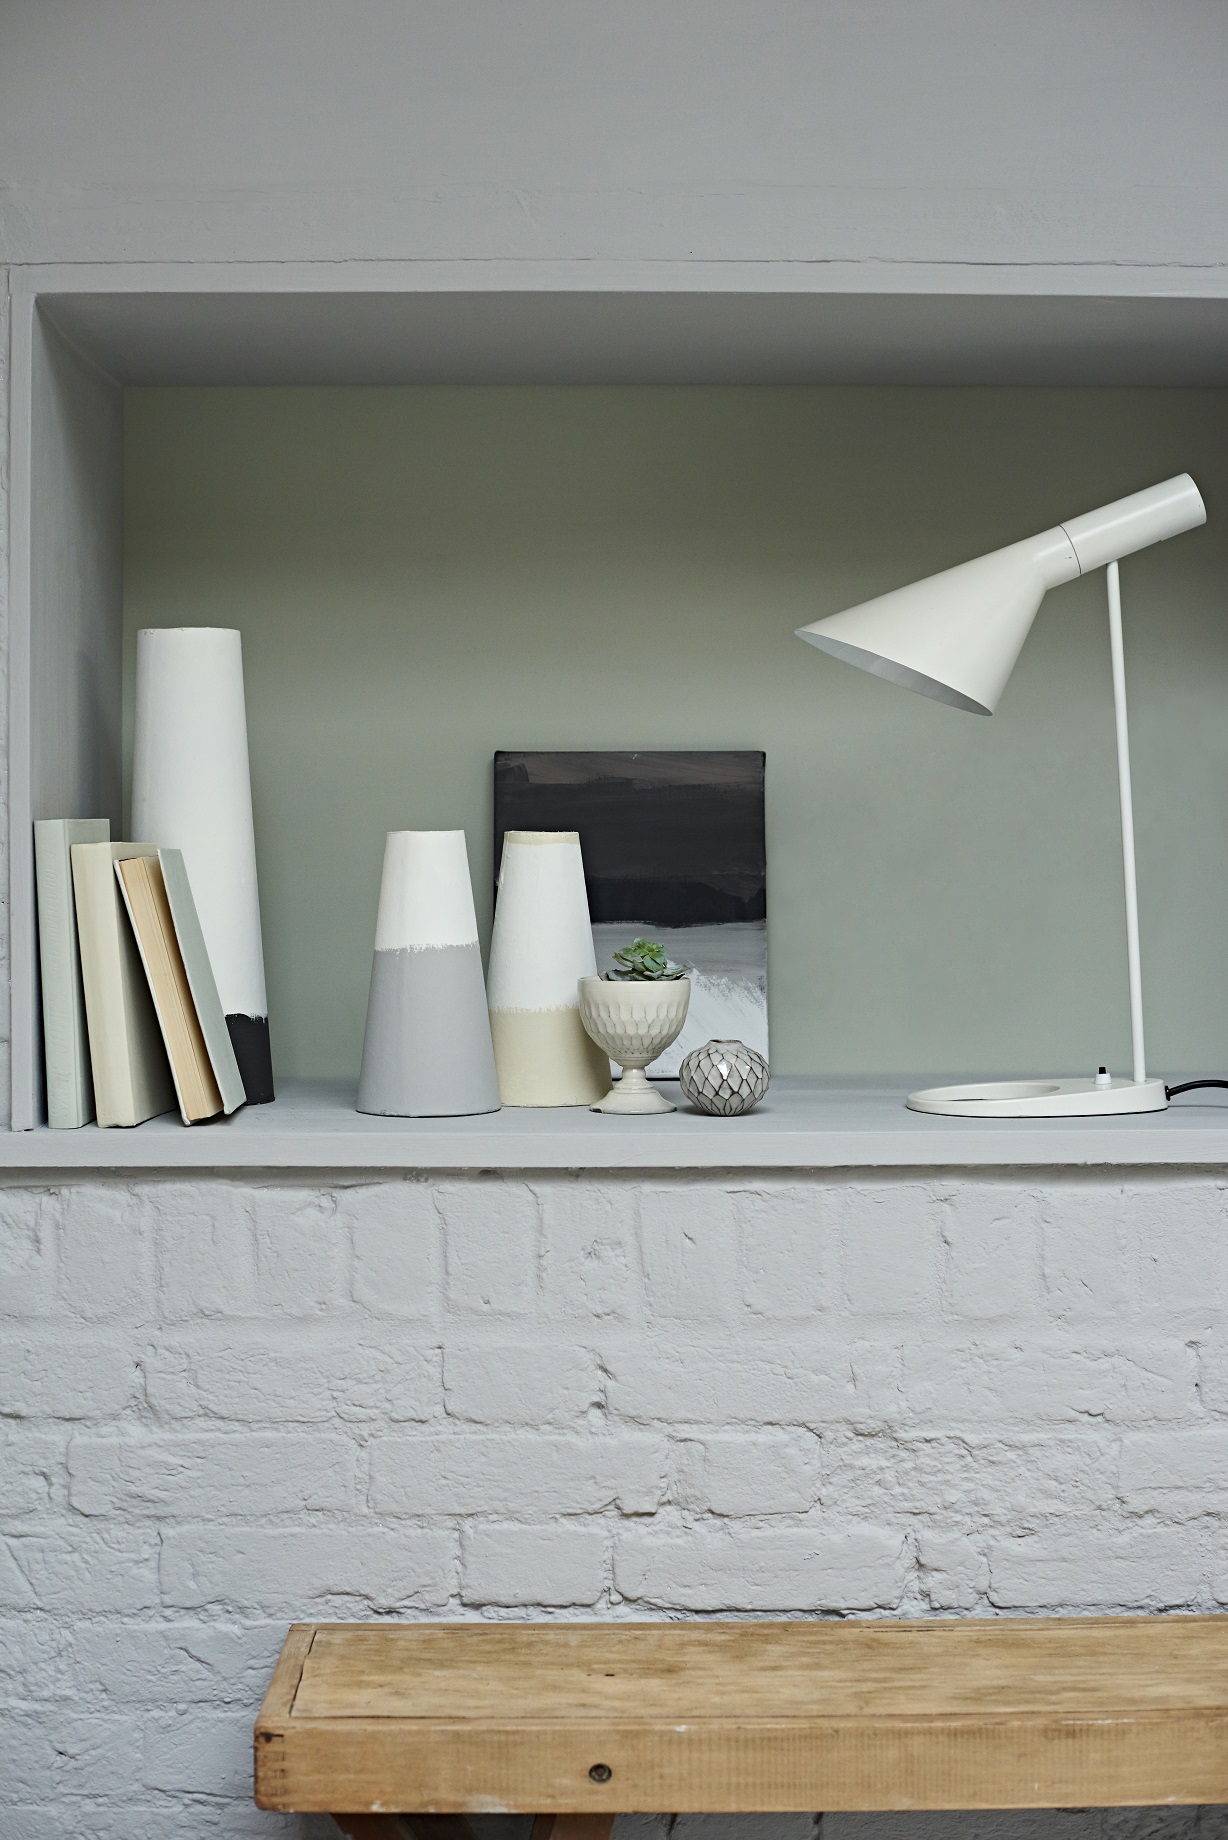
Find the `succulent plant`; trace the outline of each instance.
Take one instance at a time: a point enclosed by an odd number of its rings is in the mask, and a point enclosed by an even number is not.
[[[679,979],[687,974],[690,967],[672,962],[659,943],[638,938],[629,946],[613,953],[615,965],[605,976],[610,981],[662,981]]]

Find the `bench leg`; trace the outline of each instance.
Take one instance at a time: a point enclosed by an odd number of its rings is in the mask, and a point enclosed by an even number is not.
[[[554,1815],[539,1815],[535,1817],[530,1840],[609,1840],[616,1817],[612,1814],[562,1813]]]

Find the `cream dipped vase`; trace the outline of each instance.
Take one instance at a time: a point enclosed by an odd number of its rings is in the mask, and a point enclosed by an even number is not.
[[[553,1107],[592,1105],[610,1086],[609,1062],[581,1023],[577,992],[578,980],[597,972],[579,838],[576,832],[508,831],[504,837],[488,974],[490,1020],[501,1100],[506,1106]]]
[[[415,1117],[469,1115],[497,1111],[500,1106],[464,831],[400,831],[387,834],[357,1109],[368,1114]]]
[[[610,980],[588,975],[579,981],[580,1012],[587,1032],[623,1068],[622,1080],[589,1109],[606,1113],[637,1115],[672,1112],[677,1108],[648,1082],[644,1069],[674,1042],[684,1025],[692,992],[689,977],[661,980]]]

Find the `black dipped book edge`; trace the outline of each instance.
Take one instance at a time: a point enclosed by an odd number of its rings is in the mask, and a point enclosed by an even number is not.
[[[234,1014],[225,1018],[248,1103],[259,1104],[272,1102],[275,1097],[271,1061],[271,1049],[268,1018]]]

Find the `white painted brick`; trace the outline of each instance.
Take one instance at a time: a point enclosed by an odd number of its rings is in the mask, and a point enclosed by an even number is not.
[[[313,1615],[398,1614],[416,1608],[439,1608],[452,1596],[456,1536],[444,1530],[299,1525],[267,1529],[207,1524],[170,1529],[162,1536],[160,1568],[162,1599],[169,1608],[249,1611],[301,1619]]]
[[[652,1513],[664,1498],[668,1450],[664,1438],[633,1432],[596,1433],[588,1435],[537,1434],[510,1430],[502,1433],[396,1434],[374,1439],[370,1452],[370,1501],[376,1511],[417,1516],[480,1514],[536,1516],[591,1513],[616,1505],[625,1513]]]
[[[67,1691],[89,1704],[109,1699],[122,1706],[237,1705],[247,1714],[261,1700],[286,1633],[285,1621],[232,1624],[199,1621],[152,1623],[87,1620],[76,1624],[59,1672]]]
[[[1196,1348],[1198,1401],[1205,1411],[1220,1415],[1228,1414],[1228,1341],[1221,1336],[1214,1336],[1200,1343]]]
[[[660,1321],[687,1319],[718,1322],[736,1313],[738,1290],[737,1229],[731,1195],[709,1180],[702,1179],[645,1187],[640,1198],[640,1251],[645,1293],[650,1314]]]
[[[528,1314],[535,1302],[540,1221],[536,1196],[523,1182],[494,1177],[439,1184],[435,1200],[444,1223],[446,1293],[449,1310],[464,1316],[504,1318]]]
[[[1136,1814],[1144,1811],[1047,1810],[911,1811],[903,1816],[893,1813],[830,1813],[822,1816],[822,1840],[1107,1840],[1109,1819],[1125,1813]],[[1192,1810],[1146,1810],[1149,1820],[1158,1820],[1154,1832],[1140,1833],[1138,1840],[1191,1840],[1201,1830]],[[1166,1837],[1163,1821],[1177,1815],[1177,1832]]]
[[[818,1437],[806,1431],[777,1432],[764,1430],[753,1433],[722,1433],[689,1442],[682,1447],[679,1471],[679,1502],[690,1509],[731,1517],[806,1512],[820,1499],[821,1451]]]
[[[574,1424],[602,1401],[603,1387],[594,1353],[557,1342],[533,1345],[488,1344],[448,1345],[443,1352],[444,1393],[447,1413],[456,1418],[482,1424],[503,1424],[541,1427]]]
[[[48,1313],[54,1308],[56,1279],[56,1233],[61,1207],[59,1192],[16,1185],[0,1189],[0,1314],[7,1316],[34,1316]]]
[[[840,1189],[808,1183],[766,1181],[762,1185],[735,1194],[734,1201],[740,1252],[740,1296],[748,1311],[773,1321],[797,1321],[812,1318],[829,1303],[830,1270],[834,1263]]]
[[[301,1317],[332,1309],[348,1296],[348,1235],[344,1223],[338,1220],[334,1196],[296,1187],[253,1188],[249,1198],[255,1233],[257,1307],[263,1311]]]
[[[1032,1317],[1041,1299],[1040,1230],[1035,1193],[1011,1182],[990,1181],[974,1178],[945,1185],[940,1194],[939,1227],[947,1258],[947,1283],[950,1305],[954,1315],[979,1322]]]
[[[534,1182],[542,1219],[542,1283],[545,1314],[548,1320],[629,1320],[638,1312],[639,1296],[636,1190],[617,1178],[608,1184],[585,1178],[562,1177]]]
[[[42,1609],[67,1618],[90,1612],[130,1613],[158,1606],[158,1540],[153,1530],[118,1528],[109,1530],[71,1522],[49,1533],[16,1534],[0,1540],[0,1609]]]
[[[466,1528],[462,1540],[462,1597],[468,1604],[513,1607],[593,1606],[604,1594],[608,1536],[600,1523],[569,1523],[538,1525],[508,1524],[478,1524]]]
[[[1126,1244],[1124,1193],[1120,1181],[1091,1175],[1066,1177],[1045,1191],[1042,1204],[1043,1230],[1043,1275],[1050,1309],[1060,1320],[1078,1323],[1118,1319],[1133,1301]]]
[[[699,1611],[892,1608],[900,1602],[906,1573],[906,1546],[900,1533],[869,1526],[826,1531],[816,1527],[771,1529],[712,1527],[701,1523],[681,1530],[633,1529],[615,1538],[614,1577],[617,1590],[630,1601]]]
[[[138,1778],[145,1789],[166,1794],[204,1794],[245,1800],[251,1796],[252,1768],[252,1722],[249,1707],[224,1711],[194,1707],[188,1712],[163,1710],[150,1712],[142,1722],[142,1757]]]
[[[407,1422],[427,1420],[441,1412],[440,1354],[436,1348],[412,1346],[404,1334],[383,1332],[377,1344],[367,1328],[360,1336],[348,1322],[273,1324],[263,1322],[226,1325],[157,1342],[146,1358],[146,1389],[151,1408],[162,1417],[180,1419],[199,1417],[250,1423]]]
[[[69,1625],[68,1620],[48,1615],[14,1614],[0,1617],[0,1704],[49,1700],[65,1701],[71,1692],[70,1660],[72,1640],[77,1628],[89,1627],[89,1623],[79,1622]]]
[[[19,1427],[5,1428],[0,1425],[0,1516],[10,1525],[19,1519],[45,1516],[56,1500],[64,1467],[65,1441],[63,1434],[54,1435]]]
[[[59,1290],[62,1301],[77,1315],[88,1320],[148,1318],[152,1301],[152,1275],[150,1251],[138,1204],[126,1186],[89,1182],[64,1189],[59,1232]]]
[[[952,1437],[884,1435],[825,1438],[824,1504],[852,1517],[874,1518],[882,1515],[996,1520],[1018,1532],[1034,1525],[1038,1517],[1095,1512],[1112,1506],[1117,1499],[1117,1442],[1094,1426],[1077,1435],[1040,1437],[1018,1433]]]
[[[669,1829],[670,1840],[814,1840],[814,1816],[807,1814],[753,1814],[713,1815],[681,1814]],[[618,1840],[631,1840],[631,1835],[624,1835],[627,1818],[623,1816],[618,1825]]]
[[[1061,1527],[1017,1538],[991,1538],[986,1545],[990,1569],[989,1601],[1001,1608],[1043,1609],[1090,1608],[1159,1609],[1196,1603],[1206,1589],[1205,1570],[1196,1538],[1186,1529],[1151,1528],[1122,1532],[1109,1527]]]
[[[1176,1320],[1190,1327],[1217,1327],[1223,1316],[1225,1243],[1228,1238],[1228,1191],[1221,1176],[1169,1173],[1141,1175],[1126,1200],[1125,1219],[1138,1270],[1140,1307],[1150,1319]]]
[[[1166,1507],[1172,1513],[1177,1506],[1169,1498],[1175,1495],[1191,1498],[1186,1505],[1195,1512],[1228,1511],[1228,1428],[1215,1427],[1198,1430],[1128,1435],[1122,1442],[1120,1462],[1120,1492],[1129,1508]]]
[[[395,1180],[344,1189],[338,1196],[338,1219],[348,1226],[353,1242],[352,1297],[374,1315],[409,1321],[430,1319],[438,1309],[443,1272],[442,1227],[431,1187],[420,1181]]]
[[[0,1722],[0,1781],[6,1802],[48,1802],[68,1795],[98,1796],[126,1794],[140,1777],[141,1723],[136,1717],[83,1709],[41,1708],[36,1711],[12,1710]]]
[[[620,1614],[1205,1608],[1228,1598],[1222,1475],[1228,1475],[1228,1345],[1217,1319],[1223,1183],[1213,1177],[1038,1173],[1014,1176],[541,1176],[280,1182],[124,1176],[0,1192],[0,1260],[24,1275],[2,1304],[44,1318],[0,1337],[0,1502],[10,1521],[0,1552],[0,1692],[30,1709],[138,1719],[149,1738],[136,1774],[114,1789],[67,1791],[45,1805],[5,1803],[3,1839],[163,1840],[164,1834],[323,1836],[319,1822],[277,1823],[249,1808],[249,1726],[287,1622],[300,1616],[602,1614],[612,1574]],[[1085,1840],[1192,1840],[1185,1829],[1135,1827],[1107,1814]],[[116,1256],[99,1271],[100,1224],[117,1223]],[[788,1821],[767,1817],[762,1840],[782,1840]],[[60,1210],[69,1256],[57,1265]]]
[[[244,1840],[254,1832],[240,1817],[237,1825],[226,1817],[238,1814],[234,1802],[187,1798],[179,1805],[168,1807],[166,1798],[150,1798],[134,1786],[120,1797],[73,1797],[51,1804],[5,1806],[4,1840],[76,1840],[87,1831],[89,1840],[179,1840],[187,1825],[191,1840]],[[262,1815],[263,1820],[273,1825],[261,1830],[261,1840],[279,1840],[292,1833],[296,1840],[308,1830],[296,1825],[301,1817]],[[88,1831],[80,1824],[88,1818]]]
[[[96,1333],[10,1326],[0,1338],[0,1409],[10,1417],[82,1420],[111,1417],[136,1402],[141,1393],[141,1372],[128,1336],[99,1337]]]
[[[965,1536],[927,1529],[920,1532],[917,1542],[918,1575],[922,1592],[929,1607],[936,1611],[968,1611],[983,1603],[989,1584],[989,1566],[984,1554],[972,1540]]]
[[[152,1218],[160,1315],[164,1321],[250,1314],[256,1310],[255,1250],[253,1225],[243,1201],[243,1192],[238,1184],[214,1182],[202,1197],[199,1186],[191,1183],[157,1184],[148,1192],[145,1205]]]
[[[1066,1341],[1047,1331],[1044,1336],[951,1344],[934,1336],[909,1341],[902,1349],[901,1391],[892,1418],[920,1425],[992,1425],[1025,1428],[1041,1423],[1085,1423],[1093,1420],[1122,1425],[1154,1420],[1172,1422],[1197,1418],[1194,1358],[1183,1342],[1141,1342],[1131,1335],[1127,1351],[1104,1344],[1092,1346],[1082,1334]]]
[[[616,1416],[644,1422],[662,1419],[675,1424],[747,1424],[810,1425],[878,1418],[899,1404],[898,1359],[890,1349],[872,1344],[827,1341],[817,1344],[780,1344],[750,1349],[728,1340],[720,1345],[692,1343],[665,1336],[603,1343],[600,1354],[607,1373],[607,1407]]]
[[[841,1212],[841,1236],[844,1289],[848,1307],[858,1316],[914,1313],[921,1316],[937,1302],[937,1242],[936,1205],[929,1190],[916,1184],[890,1181],[879,1184],[859,1184],[848,1187]]]
[[[74,1510],[85,1515],[212,1514],[224,1519],[354,1506],[357,1447],[348,1437],[330,1433],[263,1433],[162,1436],[77,1434],[68,1448],[69,1499]]]

